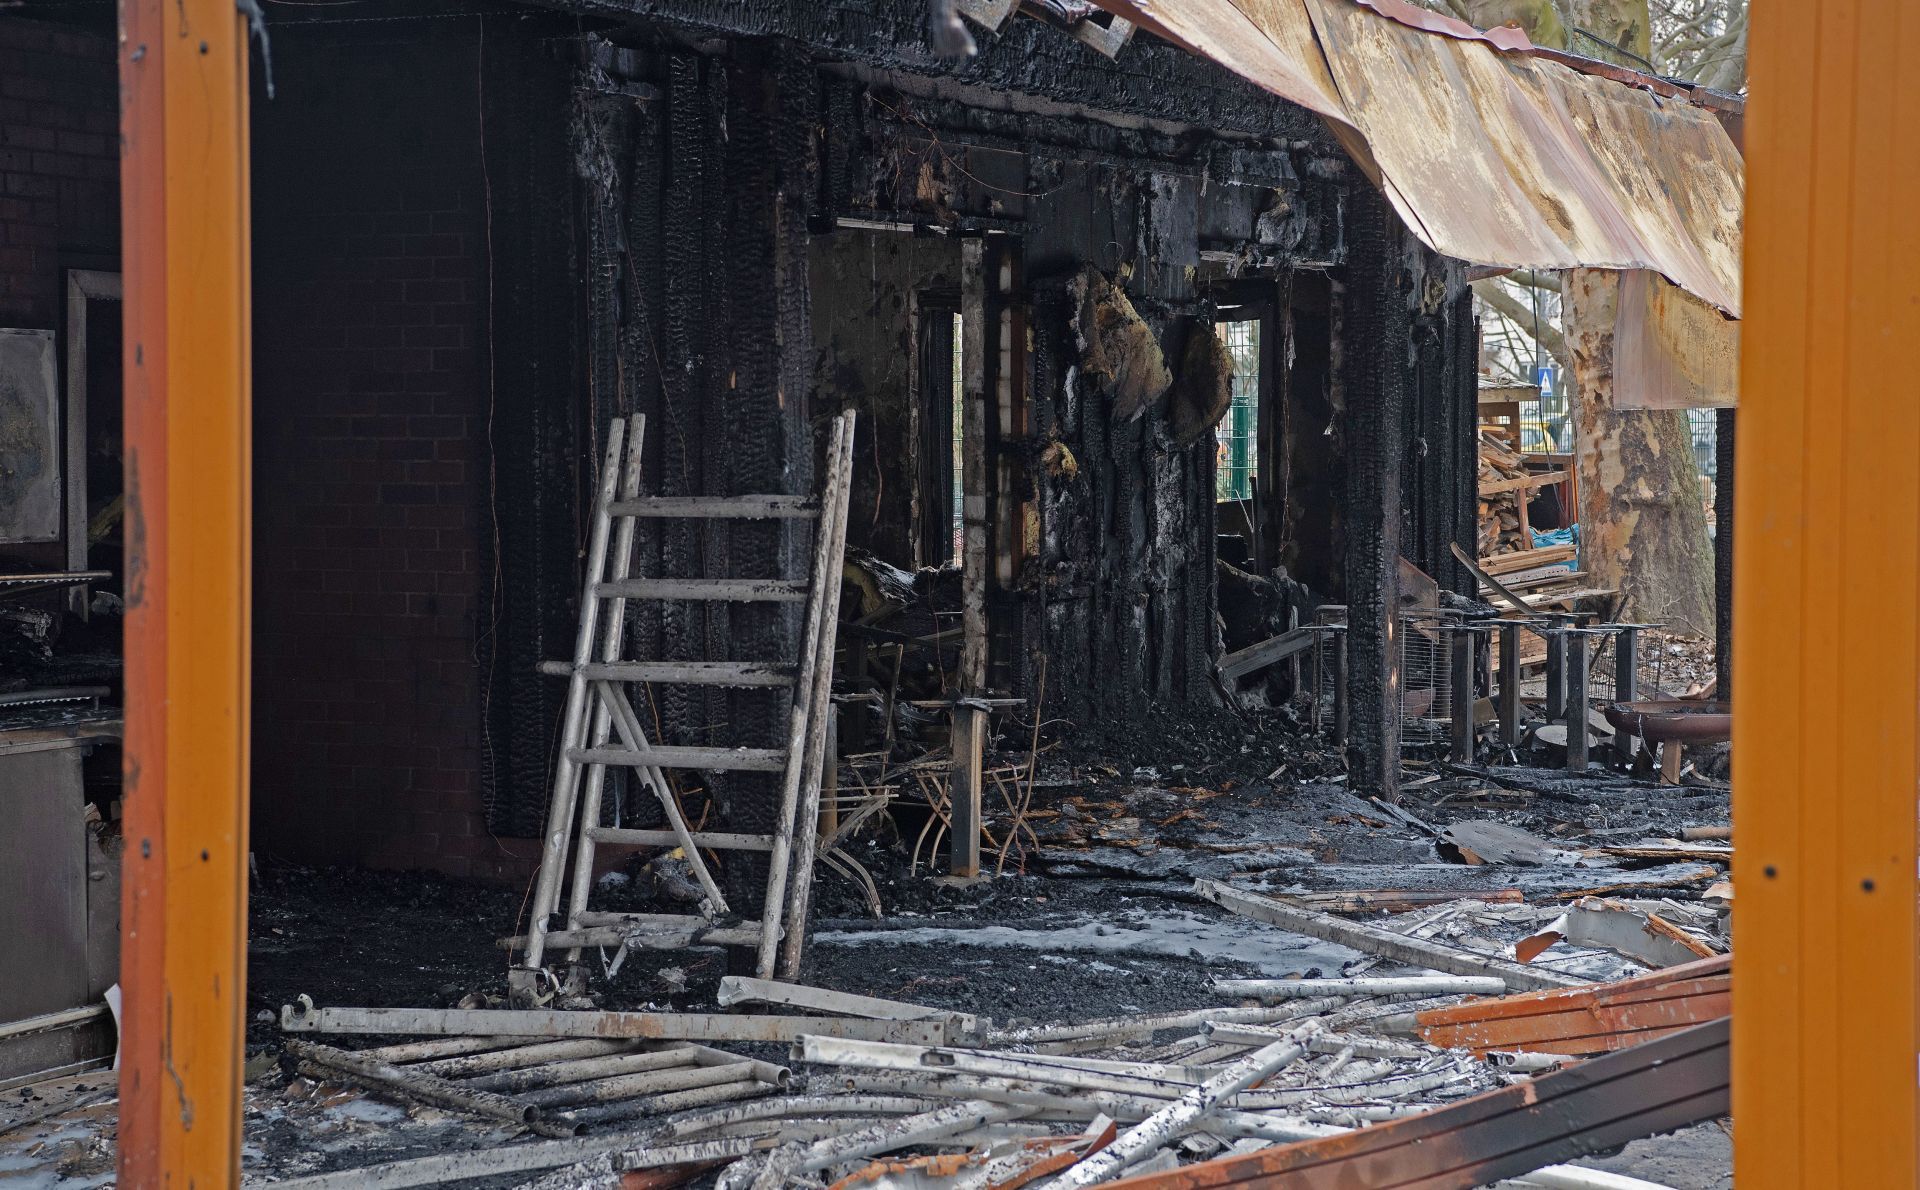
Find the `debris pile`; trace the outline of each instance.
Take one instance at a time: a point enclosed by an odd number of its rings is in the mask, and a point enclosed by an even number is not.
[[[1668,1128],[1725,1112],[1725,1038],[1690,1026],[1725,1016],[1731,977],[1713,909],[1664,901],[1535,906],[1506,897],[1309,900],[1200,879],[1191,892],[1235,914],[1359,952],[1338,978],[1216,979],[1212,1006],[1080,1021],[996,1023],[968,1012],[765,980],[728,977],[718,987],[717,1013],[285,1007],[281,1022],[288,1032],[426,1038],[357,1051],[290,1037],[286,1050],[303,1075],[520,1126],[547,1139],[447,1152],[279,1183],[287,1187],[412,1186],[464,1178],[534,1175],[529,1188],[614,1187],[639,1170],[657,1187],[711,1175],[722,1190],[793,1186],[1072,1187],[1151,1177],[1201,1161],[1225,1184],[1291,1163],[1299,1145],[1348,1146],[1352,1130],[1455,1128],[1449,1109],[1481,1121],[1554,1096],[1568,1106],[1550,1134],[1519,1155],[1470,1154],[1487,1181],[1532,1174],[1518,1185],[1645,1187],[1651,1184],[1552,1163],[1594,1151],[1602,1131],[1579,1107],[1600,1081],[1663,1076],[1662,1064],[1694,1063],[1704,1094],[1657,1119]],[[792,1066],[732,1051],[769,1043],[788,1045]],[[1419,1147],[1398,1169],[1462,1156],[1446,1146]],[[1611,1065],[1604,1080],[1580,1072],[1590,1054]],[[1362,914],[1341,918],[1314,904]],[[1534,1092],[1501,1098],[1528,1081]]]

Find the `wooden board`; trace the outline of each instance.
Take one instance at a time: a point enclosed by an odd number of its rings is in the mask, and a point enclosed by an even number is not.
[[[1478,564],[1483,571],[1496,577],[1509,573],[1544,566],[1552,563],[1573,560],[1577,552],[1576,547],[1570,544],[1541,547],[1531,550],[1489,555],[1478,559]]]
[[[1553,471],[1508,478],[1479,484],[1478,491],[1482,496],[1522,490],[1530,490],[1564,483],[1568,477],[1566,471]]]

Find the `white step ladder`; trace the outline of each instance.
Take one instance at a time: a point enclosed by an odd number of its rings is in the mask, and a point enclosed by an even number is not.
[[[549,951],[599,945],[675,947],[697,944],[755,946],[759,978],[793,978],[799,968],[815,853],[851,475],[854,414],[849,410],[831,421],[823,496],[641,497],[642,417],[628,438],[623,420],[612,421],[592,526],[578,634],[572,661],[543,663],[542,671],[569,677],[568,697],[528,935],[505,941],[520,956],[509,971],[509,990],[517,1003],[543,1003],[562,982],[545,971]],[[631,578],[636,523],[643,518],[739,519],[806,518],[817,520],[810,579]],[[623,657],[627,606],[635,600],[806,602],[798,662],[634,660]],[[632,683],[793,688],[786,746],[778,748],[658,746],[649,741],[626,689]],[[590,909],[595,849],[601,843],[681,848],[703,897],[698,915],[595,912]],[[665,772],[676,770],[782,773],[773,835],[690,830]],[[768,885],[759,922],[738,922],[706,862],[702,849],[770,852]],[[661,803],[669,829],[653,830],[599,826],[606,771],[611,765],[631,769]],[[572,871],[563,930],[551,929],[568,866]]]

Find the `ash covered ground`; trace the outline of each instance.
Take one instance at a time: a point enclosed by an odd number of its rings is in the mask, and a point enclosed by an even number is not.
[[[925,846],[912,862],[925,814],[903,805],[847,849],[873,876],[885,915],[876,920],[853,882],[822,870],[805,983],[968,1011],[1000,1022],[1077,1020],[1223,1004],[1212,978],[1338,975],[1361,954],[1224,912],[1190,891],[1195,877],[1214,877],[1266,893],[1388,888],[1458,892],[1516,888],[1542,906],[1602,887],[1618,895],[1695,899],[1713,870],[1697,862],[1626,861],[1580,853],[1595,846],[1674,837],[1683,826],[1728,822],[1727,791],[1705,786],[1659,788],[1608,773],[1574,779],[1554,770],[1510,765],[1468,774],[1434,762],[1409,762],[1402,811],[1437,831],[1470,819],[1520,827],[1553,847],[1552,863],[1474,865],[1448,844],[1343,787],[1338,756],[1322,741],[1273,722],[1253,727],[1227,711],[1056,739],[1039,754],[1028,821],[1038,841],[986,859],[1000,873],[969,885],[934,879]],[[316,1090],[278,1064],[278,1008],[304,993],[321,1005],[469,1007],[503,1002],[506,958],[494,940],[518,929],[525,892],[416,874],[292,867],[262,856],[253,890],[249,984],[251,1070],[248,1166],[250,1174],[284,1176],[418,1154],[455,1144],[500,1143],[506,1134],[444,1113]],[[635,953],[610,981],[596,972],[592,998],[602,1007],[711,1011],[728,956],[708,951]],[[1730,1185],[1730,1137],[1711,1123],[1583,1162],[1688,1190]],[[93,1156],[40,1166],[44,1185],[96,1185],[102,1159],[96,1136]],[[608,894],[638,907],[657,886],[635,864]],[[56,1156],[77,1139],[48,1144],[42,1125],[39,1154]],[[22,1133],[0,1146],[0,1178],[8,1166]]]

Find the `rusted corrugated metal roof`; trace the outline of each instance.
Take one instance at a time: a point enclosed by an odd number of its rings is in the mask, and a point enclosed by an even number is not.
[[[1684,98],[1678,88],[1611,67],[1591,73],[1531,47],[1515,30],[1482,31],[1387,0],[1095,0],[1103,7],[1325,117],[1359,163],[1374,176],[1404,220],[1434,251],[1478,264],[1555,270],[1579,267],[1653,270],[1730,315],[1740,311],[1739,244],[1745,173],[1740,155],[1715,113]]]

